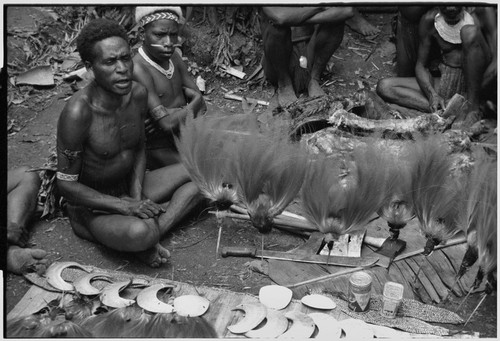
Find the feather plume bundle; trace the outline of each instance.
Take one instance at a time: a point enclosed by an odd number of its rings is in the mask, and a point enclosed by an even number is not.
[[[180,127],[180,138],[175,139],[181,160],[192,180],[199,188],[202,194],[212,202],[224,208],[236,202],[238,198],[234,182],[234,177],[231,173],[230,163],[235,153],[234,147],[238,140],[256,128],[252,121],[245,117],[223,117],[222,119],[206,116],[196,117],[188,116],[185,123]]]
[[[363,229],[370,218],[381,206],[385,195],[380,189],[385,183],[384,163],[379,150],[371,146],[356,150],[353,155],[352,167],[348,168],[349,175],[341,181],[341,168],[331,160],[324,158],[314,161],[306,176],[302,191],[302,204],[307,217],[311,223],[318,227],[321,232],[325,233],[325,241],[330,242],[336,239],[341,235],[357,230]]]
[[[414,149],[411,154],[413,159],[411,163],[411,186],[412,200],[415,214],[419,221],[421,231],[427,240],[423,254],[428,255],[432,252],[435,246],[452,237],[460,231],[456,224],[455,219],[457,212],[457,207],[456,203],[459,196],[460,190],[459,182],[451,177],[451,160],[443,143],[439,138],[430,138],[426,140],[416,141]]]
[[[399,155],[391,154],[385,155],[384,159],[386,175],[385,187],[381,190],[386,194],[381,207],[377,212],[381,218],[387,221],[391,234],[391,238],[397,239],[399,235],[400,229],[404,228],[410,220],[414,217],[413,206],[411,199],[410,185],[411,183],[409,166],[407,148],[404,148]]]
[[[151,315],[145,312],[135,304],[133,305],[116,309],[100,314],[91,316],[81,324],[86,330],[91,330],[94,337],[103,338],[134,337],[143,337],[147,331],[146,327],[151,317]]]
[[[262,233],[267,233],[272,229],[274,217],[282,213],[299,192],[303,182],[308,162],[307,154],[299,147],[279,138],[269,138],[255,134],[240,141],[237,147],[237,152],[233,164],[233,173],[235,174],[240,201],[246,208],[253,225]]]
[[[491,169],[488,186],[484,186],[478,202],[478,211],[476,220],[477,232],[477,244],[479,267],[478,273],[473,287],[478,287],[482,280],[483,275],[487,275],[487,293],[497,288],[494,273],[497,267],[497,193],[496,164],[492,164]]]
[[[147,326],[147,337],[156,338],[218,338],[217,334],[211,325],[202,317],[187,317],[178,315],[174,313],[166,314],[160,313],[153,316]]]
[[[458,213],[456,222],[458,227],[467,234],[467,242],[468,246],[463,258],[457,277],[461,278],[466,272],[478,259],[477,232],[477,221],[479,212],[480,202],[491,184],[496,175],[496,168],[493,162],[485,156],[477,159],[471,172],[463,177],[464,186],[461,190],[458,205]]]

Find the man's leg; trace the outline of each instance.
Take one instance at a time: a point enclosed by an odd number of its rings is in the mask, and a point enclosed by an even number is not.
[[[159,239],[160,233],[156,219],[143,219],[132,216],[126,216],[115,214],[99,214],[85,208],[68,204],[67,209],[71,225],[74,231],[79,237],[93,241],[96,241],[114,250],[133,253],[141,260],[152,267],[157,267],[166,262],[170,255],[168,251],[159,244]]]
[[[310,71],[311,79],[308,88],[308,93],[310,97],[322,96],[326,94],[321,88],[319,83],[322,74],[326,68],[328,62],[333,54],[341,44],[344,32],[344,22],[333,24],[321,24],[317,25],[308,45],[307,57],[310,62]]]
[[[16,169],[8,171],[7,180],[7,238],[8,248],[6,257],[7,259],[7,270],[18,275],[31,271],[44,272],[46,267],[46,251],[40,249],[20,248],[27,245],[29,233],[27,229],[29,221],[35,211],[37,202],[37,196],[40,184],[40,180],[37,172],[27,172],[28,167],[21,167]]]
[[[430,112],[429,101],[422,92],[416,78],[410,77],[405,78],[401,77],[395,77],[393,78],[388,78],[382,79],[378,82],[376,90],[377,93],[381,98],[390,103],[394,103],[409,108],[416,109],[422,112]],[[436,89],[439,85],[439,79],[435,78],[434,81]]]
[[[7,199],[7,241],[11,244],[18,245],[22,247],[26,246],[29,235],[27,226],[36,209],[38,192],[41,182],[37,172],[28,172],[29,167],[23,167],[8,171],[7,182],[7,190],[8,194]]]
[[[479,110],[479,107],[481,95],[481,84],[483,80],[484,73],[491,57],[489,53],[488,47],[483,35],[477,25],[467,25],[462,28],[461,33],[463,48],[463,67],[467,89],[467,99],[471,104],[471,111],[475,111]]]
[[[197,186],[191,180],[184,166],[178,165],[166,167],[147,173],[144,180],[144,194],[153,201],[160,203],[164,203],[165,213],[161,214],[158,219],[160,238],[173,227],[192,212],[192,210],[202,202],[203,198]]]
[[[290,58],[293,48],[291,38],[291,31],[290,27],[276,25],[271,23],[268,17],[263,14],[261,21],[261,26],[264,49],[264,56],[263,67],[267,80],[277,88],[278,101],[281,106],[285,106],[291,103],[297,99],[292,83],[292,79],[289,70]]]

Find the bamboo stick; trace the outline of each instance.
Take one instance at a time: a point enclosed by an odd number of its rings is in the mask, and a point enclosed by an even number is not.
[[[277,218],[277,217],[272,221],[278,225],[284,225],[290,228],[295,228],[310,232],[315,232],[319,230],[310,225],[308,222],[303,222],[295,219]],[[250,216],[246,214],[240,214],[228,212],[218,212],[210,211],[208,213],[217,214],[221,217],[226,217],[244,220],[250,221]]]

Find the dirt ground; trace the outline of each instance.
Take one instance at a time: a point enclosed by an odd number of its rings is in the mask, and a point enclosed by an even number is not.
[[[50,261],[75,261],[104,268],[161,277],[194,284],[220,287],[235,291],[257,294],[261,286],[272,283],[267,276],[248,269],[249,258],[221,258],[215,253],[218,228],[215,218],[206,212],[200,211],[168,234],[161,243],[172,252],[171,262],[159,269],[149,268],[126,254],[111,251],[101,246],[78,238],[72,231],[67,218],[60,218],[49,221],[37,221],[33,223],[31,245],[48,251]],[[332,58],[323,83],[326,92],[338,96],[347,96],[366,87],[374,88],[378,79],[394,74],[394,44],[390,42],[391,32],[390,22],[395,13],[369,13],[367,19],[382,30],[374,40],[368,40],[346,27],[343,43]],[[7,120],[15,128],[7,134],[7,164],[9,169],[24,165],[34,167],[43,165],[55,143],[57,118],[65,103],[64,99],[72,92],[69,84],[63,82],[56,87],[31,89],[25,101],[8,106]],[[224,99],[223,94],[229,90],[241,89],[235,93],[268,101],[274,92],[268,84],[248,90],[245,83],[233,78],[218,78],[211,73],[202,73],[207,83],[207,94],[205,98],[211,111],[216,114],[231,114],[242,113],[241,103]],[[7,9],[7,32],[15,32],[7,36],[7,56],[13,56],[22,46],[22,40],[16,32],[28,32],[35,29],[37,20],[48,15],[43,9],[30,7],[13,7]],[[210,41],[215,40],[214,35],[207,23],[200,23],[196,17],[189,25],[189,43],[192,48],[185,53],[188,58],[204,67],[209,66]],[[223,223],[221,246],[261,246],[261,237],[249,223],[227,219]],[[497,303],[495,294],[488,297],[464,330],[481,332],[481,337],[497,337]],[[5,273],[5,315],[14,307],[31,286],[23,277]],[[275,230],[264,240],[266,249],[286,251],[298,246],[305,241],[298,236]],[[458,313],[466,319],[480,299],[480,294],[474,294]],[[453,297],[449,302],[444,303],[443,307],[453,310],[462,299]],[[253,112],[258,115],[267,109],[259,105]],[[254,69],[244,69],[248,76]]]

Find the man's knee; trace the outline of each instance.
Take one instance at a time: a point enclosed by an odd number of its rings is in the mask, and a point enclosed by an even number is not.
[[[376,89],[376,93],[382,98],[387,100],[388,96],[390,89],[392,86],[392,82],[391,78],[382,78],[384,79],[380,79],[377,83]]]
[[[159,230],[153,226],[145,220],[141,219],[136,219],[130,223],[126,232],[126,236],[125,236],[128,241],[128,245],[129,251],[141,251],[150,248],[155,245],[159,242]]]
[[[478,43],[479,34],[481,34],[480,31],[479,27],[476,25],[466,25],[464,26],[463,26],[460,32],[462,43],[465,49],[466,48],[474,43]]]

